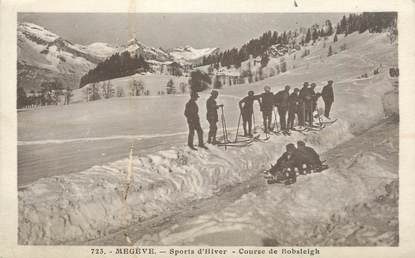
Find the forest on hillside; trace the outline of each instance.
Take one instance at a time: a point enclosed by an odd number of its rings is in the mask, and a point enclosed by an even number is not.
[[[365,12],[358,14],[349,14],[349,16],[344,15],[340,22],[334,28],[330,20],[325,21],[324,26],[320,26],[315,24],[306,29],[291,31],[291,30],[280,33],[276,31],[270,31],[263,33],[260,37],[252,39],[247,43],[238,48],[234,48],[208,56],[203,58],[202,65],[213,65],[217,66],[219,63],[223,66],[229,67],[231,65],[239,68],[242,62],[248,60],[250,55],[254,57],[266,55],[267,50],[274,45],[284,45],[292,48],[296,45],[303,46],[311,42],[315,42],[318,38],[330,36],[333,34],[343,34],[347,35],[357,31],[361,33],[367,30],[371,33],[378,33],[388,29],[392,29],[393,33],[397,34],[397,12]]]

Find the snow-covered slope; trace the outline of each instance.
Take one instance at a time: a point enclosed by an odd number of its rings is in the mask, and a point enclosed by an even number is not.
[[[18,86],[27,90],[31,89],[35,90],[39,88],[41,82],[45,80],[54,79],[61,81],[67,87],[76,88],[79,84],[80,77],[89,70],[95,67],[98,62],[102,60],[103,54],[98,55],[93,51],[94,47],[85,47],[74,44],[53,33],[42,27],[32,23],[20,23],[17,30],[18,42]]]
[[[103,60],[108,57],[117,52],[121,49],[118,47],[113,46],[107,43],[101,42],[96,42],[85,46],[81,45],[75,45],[85,52],[97,57],[101,58]]]
[[[190,46],[186,46],[184,47],[180,47],[169,50],[169,54],[178,62],[185,62],[195,64],[197,64],[201,62],[203,57],[205,57],[219,52],[219,48],[208,48],[196,49]]]
[[[128,51],[133,55],[137,54],[142,56],[147,60],[166,61],[171,60],[171,58],[169,54],[160,48],[156,48],[147,46],[144,44],[140,42],[135,38],[134,38],[130,40],[129,40],[126,48],[122,51],[120,52],[127,51]]]

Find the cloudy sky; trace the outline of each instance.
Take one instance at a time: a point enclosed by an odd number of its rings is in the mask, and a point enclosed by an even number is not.
[[[269,30],[283,31],[297,28],[302,26],[307,27],[315,23],[322,24],[328,18],[335,25],[345,13],[281,13],[251,14],[247,13],[233,14],[190,13],[186,14],[157,13],[136,14],[114,13],[20,13],[18,16],[18,22],[31,22],[40,25],[74,43],[89,44],[95,42],[105,42],[116,45],[122,45],[134,35],[140,41],[150,46],[167,48],[188,45],[198,48],[211,47],[219,47],[223,49],[239,47],[250,39],[256,37]]]

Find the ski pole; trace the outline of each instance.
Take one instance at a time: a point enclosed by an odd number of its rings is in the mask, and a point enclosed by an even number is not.
[[[252,113],[253,121],[254,129],[253,127],[254,131],[253,129],[254,133],[256,133],[256,129],[255,118],[254,111]]]
[[[238,121],[237,129],[235,138],[234,142],[236,143],[238,135],[240,123],[241,118],[242,114],[242,112],[240,112],[240,115]]]
[[[226,121],[223,109],[223,105],[221,108],[222,108],[223,119],[224,123],[225,133],[226,137],[226,141],[229,143],[230,142],[228,138],[228,134],[227,130]]]
[[[224,121],[223,108],[221,108],[222,113],[221,114],[221,119],[223,134],[224,142],[224,146],[225,150],[227,149],[226,142],[227,144],[226,140],[226,136],[225,131]]]

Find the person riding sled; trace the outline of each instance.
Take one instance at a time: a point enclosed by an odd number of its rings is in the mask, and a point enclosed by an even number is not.
[[[269,172],[272,176],[276,177],[276,181],[277,183],[282,182],[286,180],[288,180],[288,184],[290,183],[294,183],[296,180],[295,165],[298,163],[297,158],[297,150],[294,144],[291,143],[286,145],[286,152],[283,153],[277,161],[275,165],[273,165],[269,171]]]
[[[295,165],[299,170],[304,172],[306,173],[317,172],[321,169],[322,165],[322,163],[318,154],[314,149],[308,146],[306,146],[305,142],[301,140],[297,142],[296,160],[296,164]]]

